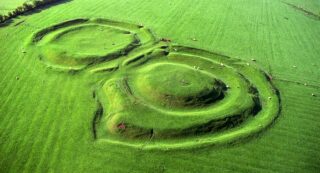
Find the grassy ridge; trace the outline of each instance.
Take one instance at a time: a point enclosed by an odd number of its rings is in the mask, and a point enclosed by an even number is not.
[[[9,26],[0,28],[1,57],[0,62],[0,172],[76,172],[125,172],[129,169],[133,172],[287,172],[316,172],[319,168],[320,158],[319,137],[319,123],[320,101],[319,97],[312,97],[311,92],[319,95],[320,89],[319,79],[320,29],[319,22],[288,6],[279,1],[202,1],[198,3],[183,0],[154,2],[148,1],[103,1],[75,0],[70,3],[56,6],[36,14],[18,19],[14,22],[27,20],[17,27]],[[272,74],[277,87],[281,91],[283,104],[282,112],[275,124],[258,138],[236,146],[220,147],[210,147],[196,150],[161,152],[153,151],[147,152],[124,147],[111,146],[95,143],[91,133],[91,123],[93,114],[97,107],[92,96],[92,85],[95,80],[88,76],[77,75],[73,76],[48,70],[36,57],[32,52],[23,53],[24,47],[21,43],[36,31],[62,21],[81,17],[100,17],[133,23],[142,23],[153,30],[160,37],[165,37],[181,44],[219,52],[246,60],[256,59],[258,64]],[[297,1],[291,3],[307,4],[312,1]],[[311,6],[318,11],[319,6]],[[197,41],[191,39],[196,37]]]

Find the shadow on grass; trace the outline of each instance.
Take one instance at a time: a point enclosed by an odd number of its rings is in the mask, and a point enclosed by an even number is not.
[[[315,20],[318,20],[319,22],[320,18],[320,13],[319,15],[315,13],[311,12],[313,11],[308,11],[308,10],[300,6],[295,5],[287,2],[281,2],[289,6],[294,9],[299,11],[303,13],[307,16]]]

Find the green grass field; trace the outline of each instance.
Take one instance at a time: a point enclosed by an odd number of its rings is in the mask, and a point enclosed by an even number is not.
[[[0,6],[0,15],[4,15],[11,11],[12,11],[16,8],[21,5],[25,2],[28,2],[28,0],[12,0],[14,1],[7,0],[9,1],[1,1]]]
[[[229,1],[205,0],[197,2],[189,0],[157,1],[73,0],[56,4],[37,12],[19,16],[0,27],[0,172],[105,172],[109,173],[130,172],[195,172],[266,172],[288,173],[295,172],[316,173],[320,171],[320,63],[320,2],[316,0],[247,0]],[[0,1],[0,14],[4,14],[25,2],[18,0],[10,1]]]

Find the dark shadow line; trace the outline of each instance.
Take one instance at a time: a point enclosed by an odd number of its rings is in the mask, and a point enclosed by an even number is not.
[[[295,9],[304,13],[308,16],[314,18],[312,19],[320,20],[320,15],[314,13],[303,8],[287,2],[282,1],[282,3],[283,3],[293,8],[294,9]]]

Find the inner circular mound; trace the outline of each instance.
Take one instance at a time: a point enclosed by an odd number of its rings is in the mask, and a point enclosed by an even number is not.
[[[92,56],[103,56],[128,46],[134,40],[133,35],[127,32],[106,26],[102,25],[86,25],[67,29],[59,33],[55,36],[53,38],[50,42],[50,47],[56,50],[61,51],[61,53],[67,54],[75,58],[81,59],[86,58]]]
[[[132,82],[136,87],[139,93],[143,94],[146,99],[154,102],[155,103],[159,103],[163,106],[171,107],[192,106],[203,106],[215,102],[215,101],[223,98],[223,91],[225,88],[225,84],[221,81],[215,78],[212,74],[187,66],[180,65],[176,64],[164,63],[157,63],[145,67],[140,70],[137,76],[133,82]]]

